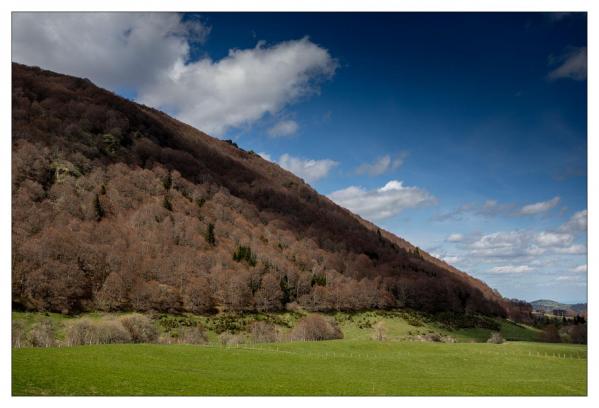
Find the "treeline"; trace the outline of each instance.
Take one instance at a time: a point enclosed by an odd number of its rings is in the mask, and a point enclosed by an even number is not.
[[[91,82],[13,64],[13,154],[12,167],[13,305],[18,308],[69,313],[88,310],[119,310],[209,313],[219,310],[242,311],[246,310],[273,311],[298,305],[313,311],[377,309],[407,307],[433,313],[441,311],[505,316],[511,310],[508,302],[479,281],[438,265],[418,250],[406,248],[376,232],[284,170],[230,144],[217,141],[154,110],[144,108],[93,86]]]

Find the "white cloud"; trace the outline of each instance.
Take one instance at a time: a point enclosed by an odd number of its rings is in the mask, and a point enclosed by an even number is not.
[[[562,275],[562,276],[555,277],[557,281],[564,281],[577,282],[581,281],[581,277],[579,276],[566,275]]]
[[[463,234],[455,233],[448,235],[447,240],[449,242],[460,242],[464,240],[464,238]]]
[[[266,113],[275,114],[288,104],[302,97],[317,92],[317,79],[332,77],[337,65],[327,51],[305,38],[299,40],[283,42],[269,47],[260,42],[255,48],[243,50],[230,50],[228,56],[218,61],[206,58],[185,65],[181,59],[173,69],[163,80],[154,82],[142,87],[139,94],[139,101],[153,106],[166,107],[175,111],[178,118],[212,134],[221,135],[229,128],[247,125],[263,117]]]
[[[557,206],[560,201],[560,197],[557,196],[547,201],[539,202],[523,206],[519,212],[522,215],[532,215],[542,213],[547,211]]]
[[[137,87],[157,81],[170,73],[177,62],[188,55],[189,49],[188,38],[200,43],[210,30],[199,22],[182,22],[179,14],[169,13],[100,13],[13,13],[12,18],[12,57],[13,61],[92,79],[96,84],[114,89],[120,87]]]
[[[116,90],[125,88],[136,91],[139,102],[162,109],[174,114],[177,118],[216,136],[222,135],[229,128],[250,125],[267,114],[274,114],[299,98],[318,92],[319,80],[329,78],[334,74],[337,64],[327,50],[313,43],[307,38],[283,42],[268,46],[261,42],[254,48],[230,50],[227,56],[217,61],[205,56],[196,61],[189,62],[190,42],[201,42],[210,30],[199,22],[182,22],[180,14],[170,13],[14,13],[13,18],[13,61],[89,78],[100,85]]]
[[[274,126],[270,127],[267,132],[270,137],[281,137],[290,136],[296,133],[299,128],[299,126],[297,122],[293,120],[282,120],[277,122]]]
[[[548,79],[553,80],[563,78],[567,78],[575,80],[585,80],[587,77],[587,47],[571,48],[569,51],[559,57],[552,59],[560,65],[554,69],[548,74]]]
[[[503,231],[484,235],[466,247],[469,251],[470,255],[483,258],[502,258],[531,257],[549,254],[577,255],[586,253],[587,249],[585,245],[575,244],[573,235],[567,233],[552,231],[543,231],[537,232],[522,230],[515,231]]]
[[[579,244],[575,244],[570,246],[562,248],[557,248],[556,247],[555,252],[562,254],[571,255],[582,255],[587,253],[587,247],[584,245]]]
[[[498,232],[485,235],[473,242],[470,246],[471,252],[473,256],[494,257],[504,257],[523,256],[528,254],[527,249],[529,240],[530,240],[529,234],[523,231],[509,231],[505,232]]]
[[[587,230],[587,220],[588,212],[586,209],[577,212],[573,214],[571,218],[564,224],[560,228],[559,230],[573,233],[585,231]]]
[[[499,216],[509,215],[513,213],[514,205],[512,204],[502,204],[495,200],[485,200],[484,204],[468,203],[464,204],[448,212],[438,214],[432,218],[437,221],[458,220],[462,220],[465,215],[471,215],[488,218],[491,218]]]
[[[587,266],[587,264],[582,264],[584,265],[580,265],[572,269],[573,272],[580,273],[586,273],[588,269]]]
[[[406,153],[400,153],[397,157],[393,158],[389,155],[385,155],[379,158],[373,163],[365,163],[361,165],[356,169],[356,173],[361,175],[363,174],[367,174],[371,176],[375,176],[380,175],[390,170],[394,170],[399,168],[403,163],[406,157]]]
[[[258,152],[258,155],[264,159],[268,161],[273,161],[270,155],[270,154],[263,152]]]
[[[424,190],[416,187],[405,187],[401,181],[391,180],[382,187],[374,190],[366,190],[360,187],[352,186],[331,193],[329,197],[338,204],[368,219],[379,220],[391,217],[408,208],[418,207],[435,201],[434,197]]]
[[[444,256],[446,257],[441,257],[442,260],[447,263],[450,264],[459,263],[462,258],[459,256]]]
[[[304,159],[295,157],[288,154],[283,154],[279,159],[278,164],[282,167],[290,171],[299,177],[304,179],[309,182],[316,181],[326,176],[332,169],[338,165],[338,162],[329,159],[319,160]]]
[[[504,266],[497,266],[490,269],[490,273],[507,274],[518,274],[530,272],[535,269],[527,265],[506,265]]]
[[[539,246],[544,247],[563,247],[571,245],[574,239],[574,238],[571,234],[556,232],[542,231],[535,236],[535,241]]]

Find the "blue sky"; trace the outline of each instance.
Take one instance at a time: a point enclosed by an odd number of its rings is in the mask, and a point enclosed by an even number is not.
[[[586,51],[587,39],[586,15],[561,13],[249,13],[165,14],[88,14],[79,16],[19,13],[13,16],[13,60],[86,77],[130,98],[160,108],[217,137],[234,139],[242,148],[251,149],[303,177],[321,193],[474,276],[479,277],[506,296],[526,299],[549,298],[570,302],[586,301],[587,113]],[[85,27],[86,35],[69,44],[60,40]]]

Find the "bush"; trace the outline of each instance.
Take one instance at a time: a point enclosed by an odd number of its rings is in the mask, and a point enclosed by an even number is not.
[[[505,340],[499,332],[492,332],[488,340],[487,339],[487,343],[500,344],[504,343]]]
[[[297,324],[293,329],[291,333],[291,338],[295,340],[316,341],[324,340],[341,339],[343,338],[343,334],[338,326],[336,321],[332,319],[328,319],[318,314],[311,314],[299,320]]]
[[[557,326],[550,324],[544,329],[540,336],[540,340],[544,342],[557,343],[561,342],[561,339]]]
[[[114,320],[110,320],[108,321],[104,321],[98,322],[97,327],[98,342],[101,344],[126,343],[131,342],[131,336],[129,332],[125,329],[121,322]]]
[[[133,343],[153,343],[157,341],[159,336],[159,333],[153,322],[146,316],[139,314],[132,314],[121,318],[120,321],[123,326],[128,332]]]
[[[418,317],[408,314],[405,318],[406,322],[410,325],[416,327],[421,327],[424,325],[423,323]]]
[[[378,321],[374,326],[374,328],[373,339],[379,341],[384,341],[386,338],[386,327],[384,321]]]
[[[94,321],[90,319],[84,318],[82,319],[77,319],[68,326],[65,337],[66,341],[69,346],[99,344],[126,343],[131,342],[131,336],[121,323],[115,320],[103,321]]]
[[[443,338],[440,334],[436,333],[429,333],[425,335],[424,334],[423,339],[424,341],[435,342],[443,342]]]
[[[222,345],[233,345],[244,344],[245,342],[245,338],[241,335],[232,334],[227,332],[225,332],[220,335],[219,334],[219,339]]]
[[[261,321],[256,321],[251,324],[249,330],[252,341],[256,343],[264,343],[275,342],[277,338],[277,333],[276,328],[274,324]]]
[[[204,344],[208,342],[208,340],[204,330],[202,326],[198,324],[199,325],[189,327],[185,327],[181,328],[179,336],[179,342],[187,344]]]
[[[26,330],[25,323],[21,320],[12,320],[12,347],[18,348],[23,347],[27,344]]]
[[[587,325],[585,324],[578,324],[576,325],[571,327],[569,331],[570,339],[572,343],[581,344],[587,344]]]
[[[51,347],[56,344],[55,335],[55,328],[53,322],[49,319],[46,319],[34,324],[31,329],[27,337],[30,344],[34,347]]]
[[[68,346],[96,344],[98,344],[98,337],[96,328],[93,322],[89,319],[78,319],[70,324],[67,329],[65,338]]]

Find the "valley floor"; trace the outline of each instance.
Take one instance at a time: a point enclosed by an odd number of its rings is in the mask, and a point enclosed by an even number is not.
[[[233,346],[203,345],[118,344],[52,348],[30,348],[12,349],[13,395],[404,395],[587,395],[587,346],[525,342],[509,342],[502,344],[472,343],[442,343],[346,339],[333,341],[278,343]]]

